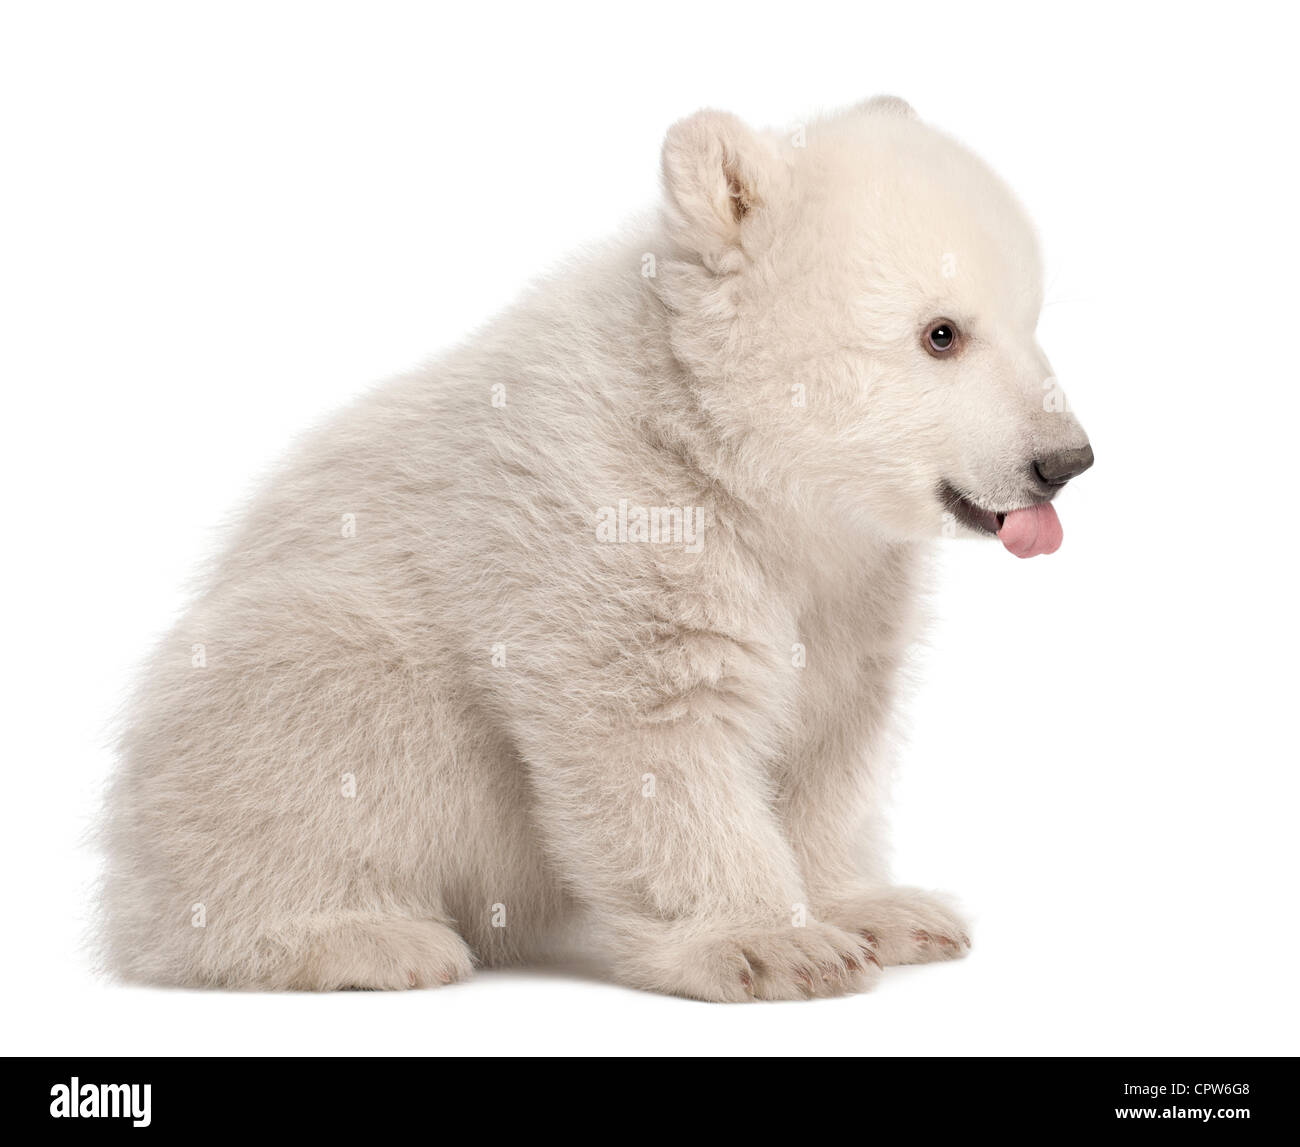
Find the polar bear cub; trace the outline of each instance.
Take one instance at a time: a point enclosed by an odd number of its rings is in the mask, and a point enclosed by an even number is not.
[[[794,140],[753,131],[731,115],[705,110],[671,127],[664,144],[662,211],[545,281],[465,345],[369,394],[311,434],[266,483],[208,572],[195,601],[147,665],[126,723],[105,822],[104,952],[121,977],[162,984],[267,989],[409,988],[451,983],[479,967],[535,960],[578,927],[623,984],[707,1000],[793,999],[866,990],[886,965],[959,957],[970,944],[961,918],[939,897],[888,883],[878,816],[899,666],[915,633],[926,552],[945,535],[993,536],[1020,558],[1054,551],[1062,537],[1051,499],[1093,456],[1033,336],[1043,293],[1035,237],[1011,193],[978,159],[889,97],[807,124]]]

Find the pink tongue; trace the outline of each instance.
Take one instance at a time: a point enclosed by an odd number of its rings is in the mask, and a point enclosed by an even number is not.
[[[1042,554],[1049,554],[1058,550],[1063,538],[1063,530],[1053,506],[1049,503],[1040,503],[1026,509],[1015,510],[1005,516],[1004,524],[997,535],[1007,550],[1019,558],[1027,558]]]

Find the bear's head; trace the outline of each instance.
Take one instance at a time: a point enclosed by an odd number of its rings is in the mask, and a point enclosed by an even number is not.
[[[846,112],[795,128],[785,135],[755,132],[729,114],[705,110],[672,126],[663,149],[664,217],[671,248],[655,284],[670,316],[673,351],[690,372],[698,410],[737,481],[781,490],[813,514],[826,513],[899,541],[964,532],[995,534],[1020,557],[1055,550],[1061,528],[1049,500],[1093,460],[1088,438],[1069,408],[1034,334],[1043,298],[1041,262],[1033,229],[1009,189],[973,153],[918,120],[907,103],[880,96]]]

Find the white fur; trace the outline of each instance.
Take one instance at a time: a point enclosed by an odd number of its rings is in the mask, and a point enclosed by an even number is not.
[[[166,984],[319,989],[439,985],[484,966],[540,958],[550,937],[583,919],[622,983],[711,1000],[800,997],[866,989],[886,964],[964,953],[963,924],[939,899],[887,885],[878,812],[897,673],[915,632],[925,550],[945,529],[938,483],[951,480],[994,511],[1020,505],[1023,468],[1037,450],[1081,441],[1074,419],[1042,409],[1047,365],[1032,334],[1042,297],[1032,232],[1006,188],[973,156],[888,98],[809,125],[801,147],[708,111],[673,126],[663,149],[663,215],[545,281],[464,347],[367,395],[304,441],[255,500],[185,616],[148,664],[129,718],[106,820],[105,951],[123,977]],[[695,544],[597,540],[599,513],[628,506],[700,508],[707,523]],[[971,335],[960,357],[939,362],[921,349],[921,332],[934,317],[953,318]]]

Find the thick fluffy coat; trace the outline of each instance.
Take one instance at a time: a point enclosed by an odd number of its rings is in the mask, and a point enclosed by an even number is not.
[[[123,976],[156,983],[267,988],[397,988],[447,983],[483,966],[536,958],[555,931],[583,920],[621,982],[706,999],[792,998],[868,988],[883,965],[961,954],[968,944],[961,921],[938,898],[888,885],[877,812],[898,669],[914,633],[926,549],[944,534],[1042,521],[1049,495],[1033,460],[1085,447],[1078,423],[1051,398],[1050,371],[1033,338],[1042,289],[1033,234],[1006,188],[974,157],[889,98],[808,125],[792,139],[754,133],[728,114],[703,112],[672,127],[664,147],[661,215],[541,284],[466,346],[366,396],[309,437],[267,484],[145,673],[127,723],[107,814],[104,931],[109,964]],[[952,323],[959,346],[922,345],[939,319]]]

